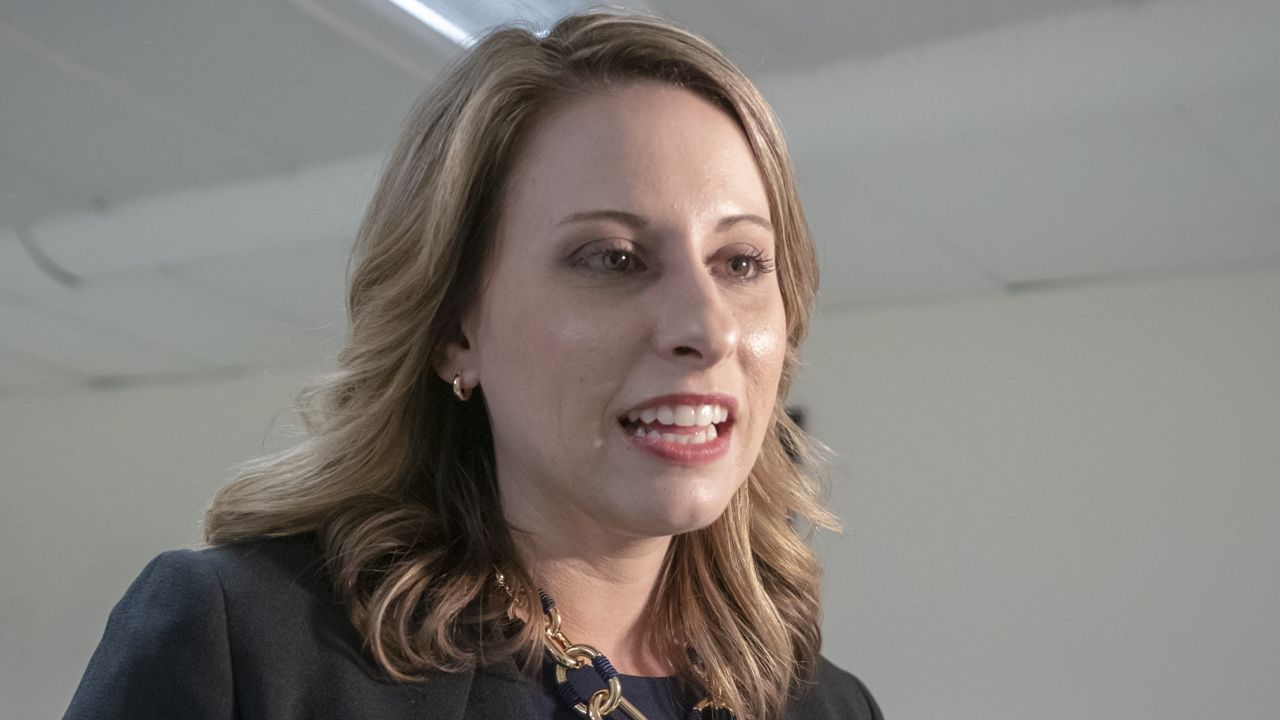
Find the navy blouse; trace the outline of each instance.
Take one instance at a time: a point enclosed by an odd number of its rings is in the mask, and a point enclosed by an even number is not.
[[[690,707],[697,699],[687,697],[682,691],[680,678],[674,677],[649,677],[620,674],[623,696],[650,720],[686,720]],[[534,690],[533,702],[536,709],[536,717],[540,720],[581,720],[581,716],[563,703],[556,694],[555,663],[548,658],[544,665],[539,682]],[[567,671],[568,679],[580,696],[585,699],[606,686],[589,666]],[[622,713],[615,713],[613,717],[619,717]]]

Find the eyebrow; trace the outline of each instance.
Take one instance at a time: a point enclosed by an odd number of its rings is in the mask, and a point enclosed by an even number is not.
[[[574,213],[567,216],[560,221],[559,226],[571,223],[596,220],[612,220],[633,229],[643,229],[648,223],[644,218],[636,214],[618,210],[605,209],[592,211]]]
[[[641,216],[634,213],[618,210],[603,209],[593,211],[573,213],[562,219],[559,224],[563,225],[571,223],[598,220],[611,220],[637,230],[642,229],[648,225],[648,221]],[[766,219],[756,214],[744,213],[722,217],[716,227],[717,232],[722,232],[742,223],[753,225],[772,233],[774,229],[771,223]]]
[[[772,224],[766,219],[758,215],[748,213],[728,216],[721,219],[717,226],[717,231],[724,231],[738,224],[745,223],[759,227],[771,233],[774,231]]]

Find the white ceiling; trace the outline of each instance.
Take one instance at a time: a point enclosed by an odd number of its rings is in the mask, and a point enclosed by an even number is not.
[[[823,261],[822,305],[837,307],[1025,291],[1055,284],[1280,262],[1280,3],[1265,1],[952,0],[918,4],[879,0],[854,3],[649,0],[647,6],[705,33],[728,49],[772,99],[788,134]],[[55,392],[325,360],[337,352],[344,330],[342,287],[346,252],[383,155],[418,92],[457,50],[379,0],[114,0],[110,3],[16,0],[0,5],[0,394]]]

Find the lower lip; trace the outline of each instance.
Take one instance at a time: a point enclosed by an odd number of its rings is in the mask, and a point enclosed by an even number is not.
[[[698,444],[682,444],[663,440],[651,441],[646,438],[641,438],[621,427],[632,442],[642,449],[664,460],[679,464],[694,465],[712,462],[724,456],[728,452],[733,423],[725,423],[718,427],[718,437],[714,440]]]

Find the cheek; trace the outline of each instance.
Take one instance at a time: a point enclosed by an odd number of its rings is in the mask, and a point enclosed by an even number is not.
[[[771,403],[779,381],[787,350],[785,315],[780,306],[769,311],[751,315],[752,320],[743,327],[740,349],[749,380],[759,389],[771,391],[766,393]]]
[[[514,294],[495,300],[488,315],[481,348],[481,382],[492,405],[519,414],[525,422],[534,414],[543,428],[562,428],[576,432],[591,432],[584,422],[596,425],[610,394],[626,374],[618,358],[629,357],[625,329],[605,307],[584,307],[582,302],[561,301],[553,292],[535,297]]]
[[[784,329],[771,326],[764,326],[751,328],[743,335],[742,344],[744,353],[753,363],[768,366],[775,363],[780,367],[785,351]]]
[[[787,347],[785,319],[782,312],[759,314],[759,321],[744,328],[739,351],[746,380],[749,386],[749,422],[745,428],[748,432],[750,446],[758,453],[771,424],[774,410],[778,400],[778,390],[786,355]]]

